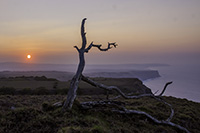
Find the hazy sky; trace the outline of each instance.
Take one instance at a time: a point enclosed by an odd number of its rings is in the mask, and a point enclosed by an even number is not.
[[[102,63],[172,63],[186,62],[184,63],[198,62],[200,57],[200,0],[70,0],[0,0],[0,62],[8,62],[12,61],[19,62],[44,63],[77,63],[78,59],[77,52],[72,46],[77,45],[80,47],[81,42],[80,33],[80,26],[82,18],[87,17],[86,25],[87,39],[89,44],[92,40],[96,44],[102,43],[105,47],[108,42],[116,42],[120,45],[116,49],[112,49],[107,52],[100,52],[94,48],[86,55],[86,62],[91,64]],[[28,61],[25,56],[31,53],[32,59]]]

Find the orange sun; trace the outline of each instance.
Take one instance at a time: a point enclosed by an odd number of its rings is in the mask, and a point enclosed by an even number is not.
[[[27,59],[31,59],[31,55],[29,55],[31,54],[27,55]]]

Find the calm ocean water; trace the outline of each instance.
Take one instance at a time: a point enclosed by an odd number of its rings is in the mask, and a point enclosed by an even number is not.
[[[162,90],[166,82],[173,81],[173,84],[169,85],[164,95],[177,97],[180,98],[186,98],[193,101],[200,102],[200,64],[195,64],[197,65],[192,64],[180,65],[173,65],[167,66],[169,65],[155,64],[126,64],[110,65],[104,64],[106,65],[87,65],[84,71],[85,72],[118,72],[126,71],[131,70],[147,70],[149,69],[154,70],[158,70],[161,77],[154,79],[143,81],[145,85],[151,88],[152,92],[156,92],[158,89],[159,91],[158,93]],[[60,71],[75,72],[77,68],[77,65],[69,64],[36,64],[14,63],[0,63],[0,71],[54,71]]]
[[[199,64],[193,65],[195,64],[188,64],[186,65],[174,65],[163,67],[159,67],[149,68],[153,70],[158,70],[161,76],[160,78],[153,79],[145,81],[144,82],[145,85],[152,89],[152,92],[156,92],[157,90],[161,91],[167,81],[173,81],[173,84],[169,85],[164,95],[168,96],[172,96],[180,98],[185,98],[196,102],[200,102],[200,66]]]

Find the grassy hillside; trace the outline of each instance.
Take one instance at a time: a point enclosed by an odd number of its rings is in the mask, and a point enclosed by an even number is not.
[[[67,89],[68,89],[70,85],[70,81],[65,82],[63,81],[59,81],[55,79],[49,78],[44,77],[46,76],[38,77],[23,77],[25,76],[21,77],[0,78],[0,94],[14,94],[12,95],[19,94],[26,94],[30,95],[35,94],[45,95],[54,94],[62,94],[66,95],[67,93]],[[98,77],[100,78],[91,78],[95,81],[102,83],[106,85],[113,85],[117,86],[125,92],[127,93],[132,92],[137,94],[142,93],[151,93],[151,90],[145,86],[143,84],[139,79],[135,78],[104,78]],[[79,87],[78,94],[83,95],[94,95],[105,94],[106,92],[107,91],[92,86],[88,84],[81,81],[79,85]]]
[[[148,119],[143,116],[135,115],[124,115],[116,113],[112,113],[109,111],[109,107],[99,108],[92,110],[84,110],[79,106],[79,102],[86,101],[103,99],[106,96],[79,96],[76,101],[71,111],[66,112],[62,113],[61,108],[55,108],[51,106],[51,104],[61,100],[65,97],[63,95],[59,95],[27,96],[20,96],[0,95],[0,133],[9,132],[7,133],[17,132],[21,133],[22,132],[38,133],[47,132],[53,133],[57,132],[61,133],[78,132],[109,132],[107,133],[122,132],[130,133],[137,132],[158,132],[156,133],[164,132],[173,133],[182,132],[172,127],[154,124],[151,120]],[[183,99],[179,99],[172,97],[165,97],[163,98],[173,106],[175,110],[175,114],[173,120],[171,121],[175,123],[187,128],[191,132],[195,133],[200,132],[200,104]],[[147,112],[155,117],[159,119],[166,119],[169,114],[169,109],[163,104],[158,102],[151,98],[141,98],[143,99],[127,100],[119,99],[120,101],[127,102],[127,108],[136,109]]]
[[[78,92],[78,96],[71,111],[62,112],[61,108],[56,108],[51,105],[56,102],[61,101],[65,98],[69,86],[69,82],[62,82],[54,79],[50,79],[43,77],[26,77],[20,78],[1,79],[0,96],[0,133],[14,133],[12,132],[21,133],[25,132],[36,133],[42,133],[46,132],[51,133],[59,132],[57,133],[84,132],[106,132],[110,133],[123,132],[130,133],[137,132],[172,133],[181,132],[180,130],[167,126],[155,124],[144,116],[140,115],[120,114],[111,112],[112,107],[106,106],[88,110],[82,109],[79,103],[86,101],[98,101],[106,98],[105,91],[91,86],[81,81]],[[173,106],[175,113],[172,122],[180,125],[188,129],[190,132],[195,133],[200,132],[200,103],[196,103],[185,99],[180,99],[172,97],[164,97],[165,100]],[[126,103],[126,108],[130,109],[134,109],[146,112],[160,120],[167,119],[170,114],[170,109],[166,105],[155,100],[149,97],[143,97],[145,98],[138,99],[126,100],[122,98],[115,100]],[[93,78],[93,80],[108,85],[115,85],[122,89],[125,93],[134,92],[135,94],[144,93],[151,93],[150,89],[143,85],[140,80],[132,78],[121,78],[116,79],[112,78]],[[25,88],[26,84],[29,88],[30,89]],[[54,95],[56,89],[58,93]],[[11,95],[6,95],[6,93],[13,94]],[[110,94],[113,96],[114,92]],[[7,84],[7,89],[5,85],[5,84]]]

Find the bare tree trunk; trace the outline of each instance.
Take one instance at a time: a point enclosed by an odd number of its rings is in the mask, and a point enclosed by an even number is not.
[[[84,26],[86,19],[85,17],[82,21],[81,28],[82,45],[82,47],[80,49],[76,46],[74,46],[78,52],[79,54],[79,63],[77,71],[70,84],[70,87],[68,92],[67,97],[63,105],[63,109],[71,109],[74,101],[76,97],[77,93],[78,85],[82,75],[83,69],[84,71],[85,64],[84,53],[88,53],[89,51],[92,47],[96,47],[101,51],[106,51],[112,48],[111,46],[113,45],[115,47],[118,45],[115,43],[108,43],[108,47],[106,48],[101,48],[102,45],[97,45],[92,42],[91,43],[86,49],[86,46],[87,42],[86,38],[85,34],[86,35]]]
[[[79,63],[77,71],[70,84],[70,86],[67,96],[67,98],[64,103],[63,108],[64,109],[71,109],[74,101],[76,97],[77,93],[78,85],[81,78],[81,75],[84,69],[85,65],[84,52],[85,52],[86,40],[85,34],[86,34],[84,30],[84,26],[86,18],[85,17],[82,21],[81,28],[82,44],[82,46],[80,50],[77,46],[74,46],[77,50],[79,53]]]
[[[179,125],[172,123],[171,120],[173,118],[174,112],[172,105],[168,103],[161,99],[161,98],[167,87],[167,86],[171,84],[173,82],[169,82],[165,84],[164,88],[160,94],[159,95],[149,94],[143,94],[135,96],[129,95],[127,95],[121,91],[118,87],[114,86],[108,86],[94,81],[82,75],[85,65],[84,53],[88,53],[91,48],[94,47],[98,48],[101,51],[107,51],[112,48],[111,46],[117,47],[116,46],[118,45],[115,43],[108,43],[108,47],[106,48],[101,48],[102,45],[93,44],[93,42],[86,48],[87,41],[86,40],[84,25],[86,20],[86,18],[85,17],[82,21],[81,28],[82,46],[80,49],[76,46],[74,46],[78,52],[79,54],[79,63],[78,68],[70,84],[70,87],[68,92],[67,97],[63,105],[63,110],[66,109],[68,110],[71,109],[74,101],[76,99],[78,86],[79,85],[79,81],[82,80],[93,86],[100,88],[101,88],[107,91],[107,101],[93,101],[85,102],[81,103],[82,107],[87,109],[88,108],[92,108],[97,105],[113,105],[118,108],[116,109],[112,109],[113,113],[114,112],[129,114],[133,114],[144,115],[148,118],[149,118],[158,124],[163,124],[174,127],[178,128],[183,131],[184,131],[188,133],[190,132],[185,128]],[[116,97],[113,99],[119,98],[120,96],[126,99],[135,99],[143,97],[152,97],[170,107],[171,113],[167,120],[159,120],[145,112],[134,110],[129,110],[122,106],[117,102],[116,101],[112,101],[113,98],[109,100],[109,91],[112,91],[110,90],[114,90],[120,95]],[[63,104],[60,102],[58,102],[53,105],[55,106],[60,106]]]

